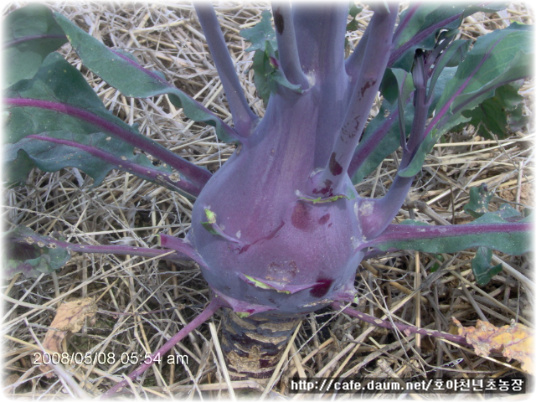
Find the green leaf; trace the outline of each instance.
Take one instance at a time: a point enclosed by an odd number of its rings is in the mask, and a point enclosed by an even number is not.
[[[9,14],[4,21],[4,67],[5,71],[4,80],[4,86],[8,87],[20,80],[32,78],[38,70],[45,57],[66,43],[67,39],[62,29],[55,21],[50,10],[43,5],[33,4],[16,10]]]
[[[254,82],[259,96],[263,101],[266,106],[270,95],[275,92],[281,87],[285,87],[295,91],[300,91],[300,86],[298,85],[291,84],[282,73],[278,66],[278,62],[270,44],[267,43],[266,50],[263,51],[257,50],[254,55],[252,67],[254,71]]]
[[[404,177],[413,177],[419,172],[426,156],[442,135],[449,130],[462,124],[467,124],[471,119],[465,115],[470,111],[478,107],[486,100],[495,96],[498,88],[531,75],[532,51],[532,33],[524,27],[513,23],[508,29],[499,30],[478,38],[473,47],[459,66],[454,76],[449,81],[436,105],[434,116],[428,127],[429,134],[417,151],[408,166],[398,173]]]
[[[66,34],[69,41],[86,67],[87,67],[110,85],[116,88],[125,96],[143,98],[167,94],[171,102],[178,108],[182,108],[186,116],[194,121],[201,122],[214,126],[220,139],[227,142],[239,141],[236,132],[212,112],[177,88],[166,82],[160,74],[148,70],[140,66],[132,55],[128,55],[123,51],[113,51],[74,24],[61,14],[55,13],[55,18]]]
[[[494,139],[494,136],[500,139],[506,138],[510,132],[509,128],[514,127],[516,128],[526,123],[527,117],[523,115],[523,108],[524,98],[518,92],[520,87],[520,83],[515,83],[503,86],[497,89],[494,96],[485,100],[476,108],[462,114],[470,119],[466,124],[470,124],[478,129],[477,133],[488,139]]]
[[[488,212],[489,212],[489,203],[492,198],[494,194],[487,189],[487,185],[483,184],[477,187],[472,187],[470,190],[470,200],[464,207],[464,211],[471,215],[475,218],[478,218]]]
[[[437,81],[441,79],[442,76],[447,75],[450,80],[451,72],[453,74],[455,70],[447,70],[450,68],[457,67],[463,60],[469,48],[470,42],[467,40],[454,40],[443,53],[434,67],[432,75],[430,79],[429,88],[435,89]],[[434,97],[437,101],[442,93],[435,92],[434,90]],[[441,85],[441,89],[445,87],[445,85]],[[445,70],[447,71],[445,75]]]
[[[349,15],[353,18],[351,19],[355,20],[355,18],[363,9],[362,7],[358,7],[355,3],[351,2],[350,1]]]
[[[471,263],[472,270],[476,281],[479,285],[486,285],[491,279],[495,275],[501,271],[501,265],[491,266],[492,250],[488,247],[478,247],[476,254]],[[472,187],[470,190],[470,201],[464,206],[464,210],[475,218],[478,218],[489,212],[489,204],[494,195],[493,192],[489,191],[487,185],[483,184],[478,187]],[[504,219],[519,218],[519,213],[504,203],[505,208],[502,208],[494,214]]]
[[[36,234],[30,229],[24,226],[20,226],[5,234],[5,241],[7,258],[4,267],[4,273],[9,279],[18,273],[22,273],[28,277],[36,277],[43,273],[51,273],[61,268],[67,263],[70,258],[70,254],[67,249],[61,248],[42,240],[44,237]]]
[[[205,214],[207,221],[202,222],[202,226],[210,233],[216,235],[220,234],[219,233],[215,228],[217,224],[216,223],[216,215],[213,211],[208,208],[204,208]]]
[[[435,254],[437,255],[433,255],[434,259],[437,260],[434,264],[429,267],[430,272],[436,272],[441,266],[441,264],[439,264],[444,262],[444,258],[442,254]]]
[[[15,144],[9,144],[5,146],[6,157],[9,173],[14,173],[16,176],[10,176],[11,183],[18,179],[19,180],[16,184],[22,184],[28,173],[32,168],[36,167],[45,172],[55,172],[68,167],[72,167],[80,169],[93,178],[95,185],[99,185],[113,167],[90,155],[76,148],[51,143],[30,138],[25,138]],[[68,131],[52,131],[46,133],[48,137],[61,139],[68,138],[83,143],[92,138],[81,134],[74,134]],[[94,133],[92,136],[97,146],[101,146],[106,145],[106,137],[110,137],[102,133]],[[15,171],[14,165],[19,164],[23,171]]]
[[[510,205],[505,203],[506,204],[502,204],[499,208],[495,213],[495,214],[499,216],[503,219],[512,221],[514,220],[518,220],[523,218],[523,215],[518,211]],[[526,215],[524,216],[529,216],[530,214],[531,213],[526,210],[525,209]]]
[[[513,255],[520,255],[531,251],[531,225],[528,217],[522,220],[511,222],[494,213],[487,213],[469,224],[436,226],[416,221],[407,220],[401,224],[389,226],[383,234],[371,242],[373,246],[383,251],[391,249],[408,250],[413,250],[436,254],[441,253],[451,253],[477,247],[485,247]]]
[[[402,104],[405,105],[411,94],[415,89],[412,76],[410,73],[402,69],[396,68],[387,70],[382,83],[382,95],[392,103],[393,103],[400,99]]]
[[[357,6],[352,2],[350,4],[349,11],[349,15],[352,19],[347,23],[346,27],[346,31],[348,32],[355,31],[359,28],[359,23],[356,19],[356,17],[362,10],[362,8]]]
[[[259,50],[264,53],[269,45],[274,53],[277,49],[276,35],[271,22],[271,14],[268,10],[264,10],[261,14],[261,21],[251,28],[244,29],[240,31],[240,35],[252,44],[245,51],[255,51]]]
[[[414,114],[414,108],[412,102],[407,102],[414,88],[414,86],[411,74],[401,69],[388,69],[384,77],[382,84],[382,94],[384,98],[379,112],[367,126],[364,133],[363,138],[360,142],[356,150],[356,154],[368,146],[369,142],[378,136],[379,131],[387,130],[387,132],[369,154],[363,159],[360,158],[360,166],[352,176],[352,181],[355,185],[360,182],[367,176],[376,169],[379,164],[400,146],[401,138],[401,129],[403,129],[407,136],[411,130]],[[386,128],[387,120],[394,113],[398,113],[396,121]]]
[[[91,176],[97,186],[112,168],[122,168],[110,160],[105,161],[79,148],[28,137],[30,135],[40,135],[44,137],[69,141],[94,149],[101,150],[121,161],[133,163],[148,170],[159,172],[162,178],[171,177],[173,170],[165,165],[156,166],[143,154],[135,152],[135,147],[109,133],[104,133],[101,128],[72,114],[58,112],[69,107],[87,111],[89,115],[142,138],[147,139],[108,111],[77,69],[72,66],[56,53],[51,53],[45,60],[33,79],[20,81],[7,92],[7,98],[22,99],[30,103],[35,100],[55,102],[56,108],[48,109],[28,106],[24,107],[11,106],[7,109],[8,115],[5,128],[5,157],[7,180],[12,184],[23,184],[31,168],[37,167],[44,171],[55,171],[67,167],[77,167]],[[166,184],[164,179],[158,184]]]
[[[401,14],[400,20],[404,21],[408,12],[414,12],[400,31],[396,34],[396,40],[394,44],[394,54],[396,55],[394,67],[398,67],[409,71],[413,63],[414,52],[418,48],[428,50],[435,46],[438,33],[447,31],[455,31],[461,24],[464,18],[476,12],[495,12],[506,7],[501,4],[487,4],[485,7],[477,5],[468,5],[463,3],[443,5],[439,3],[430,2],[417,5],[416,11],[411,7]]]
[[[251,28],[245,29],[240,32],[241,36],[245,39],[251,42],[251,46],[246,49],[246,51],[255,51],[252,67],[254,74],[254,81],[258,95],[266,106],[271,94],[277,91],[278,88],[283,87],[296,91],[300,91],[300,86],[290,83],[279,69],[277,53],[277,43],[275,33],[271,23],[271,13],[268,11],[263,11],[260,23]]]
[[[372,150],[363,157],[358,157],[359,167],[352,175],[352,183],[358,184],[375,170],[382,162],[400,146],[400,127],[397,116],[394,122],[390,123],[387,119],[394,113],[398,113],[399,108],[398,103],[390,104],[386,98],[382,103],[379,113],[373,118],[366,128],[362,139],[355,150],[354,159],[361,152],[365,152],[371,143],[380,138],[378,134],[385,130],[387,131],[379,141],[373,145]],[[410,132],[413,119],[414,108],[411,106],[404,111],[404,121],[406,133]]]
[[[464,110],[469,110],[494,94],[495,89],[510,82],[525,78],[531,74],[532,60],[532,32],[527,26],[512,24],[507,29],[499,30],[478,38],[470,52],[459,66],[454,79],[446,89],[439,104],[449,104],[452,115],[460,113]],[[459,88],[463,86],[463,91],[459,94]],[[451,98],[455,99],[450,105]],[[464,85],[468,81],[468,85]]]
[[[491,249],[484,247],[478,247],[476,254],[471,263],[472,270],[476,281],[479,285],[483,286],[487,284],[491,280],[493,276],[501,272],[502,268],[501,264],[494,266],[491,265],[492,253]]]

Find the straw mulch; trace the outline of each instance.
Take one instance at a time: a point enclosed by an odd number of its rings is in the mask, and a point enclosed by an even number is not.
[[[5,395],[34,398],[56,398],[98,396],[138,366],[133,362],[156,350],[200,312],[209,300],[209,292],[198,268],[193,264],[178,265],[140,258],[74,254],[68,265],[54,274],[31,278],[20,276],[3,279],[3,386]],[[532,297],[529,260],[498,254],[504,270],[484,287],[476,285],[469,265],[475,250],[440,257],[416,252],[401,252],[364,263],[354,283],[360,292],[359,309],[369,314],[440,331],[453,331],[452,316],[468,327],[480,319],[501,326],[517,322],[531,325]],[[98,188],[81,172],[70,169],[54,173],[33,172],[26,187],[4,190],[4,221],[26,225],[42,235],[60,231],[68,241],[85,244],[121,244],[156,247],[159,232],[183,237],[188,230],[192,205],[188,199],[128,174],[114,170]],[[233,383],[235,395],[288,395],[289,377],[369,376],[407,379],[418,375],[433,378],[469,378],[478,374],[488,377],[523,375],[518,362],[495,355],[490,358],[479,357],[472,351],[440,340],[377,328],[341,314],[325,311],[310,316],[303,324],[289,350],[289,357],[268,389],[252,381]],[[194,13],[189,5],[169,4],[87,3],[53,3],[53,8],[60,11],[108,45],[132,52],[144,66],[163,72],[168,80],[230,121],[223,92]],[[462,223],[469,218],[463,210],[471,187],[483,183],[496,192],[495,207],[505,201],[522,211],[532,203],[531,128],[516,132],[508,140],[490,141],[474,135],[475,128],[469,126],[464,133],[453,133],[434,150],[397,220],[414,218],[433,223]],[[130,124],[139,124],[139,130],[184,157],[215,172],[231,154],[234,147],[218,142],[212,129],[192,123],[163,96],[145,101],[125,98],[81,66],[68,45],[62,50],[73,64],[80,67],[107,107]],[[175,364],[155,364],[129,392],[141,398],[158,397],[228,398],[229,393],[214,336],[220,323],[217,316],[174,348]],[[95,361],[66,365],[49,377],[31,362],[61,303],[87,297],[97,299],[97,315],[67,340],[66,349],[70,356],[90,354]],[[261,116],[263,105],[256,97],[250,65],[253,55],[243,50],[248,46],[239,35],[240,29],[254,25],[266,4],[229,3],[218,8],[220,20],[251,106]],[[518,3],[495,15],[477,14],[467,19],[462,35],[470,38],[506,26],[507,21],[532,22],[532,15]],[[381,196],[392,180],[397,160],[395,155],[383,163],[372,178],[357,187],[362,195]],[[356,42],[371,13],[365,9],[359,17],[360,29],[349,37]],[[528,82],[522,93],[527,97],[526,113],[531,115],[532,86]],[[437,262],[441,268],[432,273],[430,269]]]

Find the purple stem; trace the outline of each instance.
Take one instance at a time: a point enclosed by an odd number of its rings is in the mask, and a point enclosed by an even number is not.
[[[409,7],[404,15],[403,19],[401,19],[397,27],[393,36],[393,43],[397,44],[399,36],[402,34],[404,29],[406,28],[410,21],[413,16],[420,6],[419,4],[416,4]]]
[[[426,125],[428,118],[428,113],[430,105],[432,99],[427,97],[427,87],[428,75],[426,71],[423,53],[415,56],[414,66],[412,74],[415,87],[414,98],[414,106],[415,114],[410,135],[406,145],[404,137],[402,145],[404,152],[398,171],[405,168],[409,165],[420,145],[424,140],[426,136]]]
[[[274,3],[272,7],[276,31],[276,36],[278,47],[278,52],[281,69],[290,83],[299,85],[303,91],[309,87],[307,79],[301,67],[294,24],[290,3],[286,2],[284,3]]]
[[[441,40],[434,48],[430,54],[426,58],[425,64],[428,77],[430,81],[428,84],[428,99],[432,102],[431,98],[434,96],[435,86],[439,77],[436,73],[437,66],[442,63],[442,59],[446,57],[447,52],[444,51],[451,46],[454,41],[455,37],[449,37]]]
[[[176,262],[182,262],[188,259],[193,259],[198,262],[195,258],[197,253],[192,249],[188,251],[185,246],[184,251],[178,251],[174,249],[156,249],[132,246],[114,245],[87,245],[73,244],[45,236],[35,235],[36,236],[12,237],[13,241],[20,243],[32,244],[36,244],[43,247],[57,247],[80,253],[90,253],[140,256],[148,258],[160,258],[164,260]]]
[[[450,110],[453,102],[463,92],[482,65],[488,58],[496,44],[494,44],[486,56],[481,59],[479,63],[467,78],[427,126],[429,108],[432,97],[427,98],[427,85],[429,64],[425,62],[423,54],[417,55],[412,73],[416,89],[414,95],[415,115],[412,128],[406,150],[405,143],[402,144],[404,152],[399,171],[407,167],[411,162],[422,143],[432,130]],[[387,194],[380,199],[366,201],[367,208],[360,209],[360,219],[365,237],[376,238],[384,231],[392,220],[403,203],[412,183],[412,178],[397,176]],[[366,214],[361,212],[366,210]]]
[[[373,325],[391,330],[396,329],[407,335],[412,334],[417,334],[435,337],[436,338],[442,338],[461,345],[470,346],[466,340],[465,337],[436,330],[432,330],[416,327],[412,325],[392,322],[380,319],[374,317],[356,310],[348,307],[344,308],[342,304],[338,302],[332,302],[331,307],[335,310],[340,310],[344,313],[351,316]]]
[[[147,166],[142,166],[128,160],[124,160],[100,149],[73,141],[38,135],[29,135],[25,138],[30,138],[68,146],[76,148],[88,153],[95,157],[100,159],[106,163],[112,165],[118,169],[124,170],[143,178],[161,184],[174,191],[184,191],[195,196],[199,194],[202,188],[194,185],[183,179],[172,179],[172,174],[166,173]]]
[[[393,50],[389,57],[388,66],[392,66],[406,51],[417,44],[428,36],[432,34],[437,30],[442,28],[453,21],[462,17],[464,13],[459,13],[437,23],[427,28],[420,31],[413,37],[409,40],[397,48]]]
[[[387,243],[392,241],[405,240],[432,239],[450,237],[456,237],[466,235],[471,235],[495,233],[530,232],[533,226],[531,223],[525,223],[513,222],[511,223],[468,224],[460,225],[432,225],[428,226],[418,225],[407,225],[393,224],[389,225],[383,233],[365,245],[369,247],[375,247],[382,243]],[[472,247],[468,243],[467,248]]]
[[[429,134],[432,130],[449,111],[450,111],[452,103],[454,102],[459,95],[461,95],[466,88],[471,82],[474,76],[479,70],[486,61],[491,57],[493,48],[500,42],[499,38],[490,48],[486,55],[480,60],[478,64],[471,73],[451,97],[435,115],[428,125],[426,130],[425,137]]]
[[[171,338],[161,347],[146,361],[134,371],[128,375],[129,379],[134,380],[146,371],[153,364],[156,359],[160,359],[179,342],[187,336],[187,335],[214,315],[217,310],[223,307],[221,299],[216,296],[200,314],[184,327],[175,335]],[[101,399],[110,397],[122,388],[128,385],[129,381],[123,380],[115,385],[103,394],[101,395]]]
[[[305,74],[315,76],[315,84],[320,80],[341,80],[344,73],[344,44],[345,30],[348,13],[348,5],[343,2],[327,2],[311,5],[306,3],[296,2],[293,6],[293,21],[300,65]]]
[[[386,137],[393,124],[399,121],[399,110],[393,110],[386,119],[376,131],[365,137],[354,154],[350,163],[348,170],[349,177],[352,177],[355,173],[379,145],[382,140]]]
[[[329,162],[318,180],[320,186],[324,186],[328,183],[333,183],[333,193],[338,194],[344,191],[340,186],[345,182],[343,179],[347,171],[367,120],[385,71],[392,43],[393,30],[397,15],[397,4],[389,4],[387,9],[384,4],[377,4],[378,9],[374,14],[370,23],[370,35],[363,58],[367,62],[361,66],[358,77],[353,84],[353,91],[340,133],[332,149]]]
[[[207,170],[199,167],[174,154],[158,144],[147,138],[136,134],[95,114],[71,105],[63,103],[51,101],[35,99],[15,98],[7,98],[3,101],[9,105],[20,107],[32,107],[50,110],[72,116],[87,122],[109,133],[138,148],[151,154],[186,176],[189,179],[197,186],[202,187],[211,178],[211,173]]]
[[[227,47],[215,12],[211,4],[202,2],[194,2],[194,6],[203,30],[211,54],[215,64],[225,92],[233,119],[235,129],[242,137],[248,137],[251,133],[258,119],[249,106],[243,92],[234,64]]]
[[[368,238],[374,238],[381,234],[392,221],[403,204],[413,181],[413,177],[402,177],[397,174],[386,195],[381,198],[362,202],[368,204],[367,207],[359,209],[359,219],[362,225],[363,234]],[[425,71],[424,58],[424,54],[416,55],[415,66],[412,74],[415,87],[414,98],[414,105],[415,113],[411,131],[408,142],[401,128],[401,136],[400,140],[403,151],[403,156],[399,167],[399,171],[408,166],[425,137],[425,131],[430,103],[427,99],[427,95],[426,86],[428,77]],[[402,128],[405,123],[401,122]]]
[[[364,61],[364,55],[369,38],[370,24],[366,29],[363,35],[358,44],[346,61],[345,66],[347,74],[353,79],[357,79],[359,75],[360,69]]]
[[[18,44],[22,43],[39,39],[62,39],[67,40],[66,36],[62,34],[42,34],[40,35],[33,35],[25,36],[20,38],[14,39],[4,44],[3,47],[5,49],[9,47],[18,45]]]
[[[413,181],[413,177],[403,177],[396,175],[394,180],[389,189],[386,195],[378,199],[371,199],[365,200],[360,203],[359,214],[359,218],[364,236],[369,239],[373,239],[382,234],[392,221],[397,214],[405,200],[406,196],[410,189]]]
[[[292,4],[292,22],[289,26],[294,30],[300,68],[308,78],[311,87],[302,93],[300,102],[306,99],[310,100],[312,108],[303,115],[310,119],[317,119],[311,133],[316,132],[315,137],[313,166],[315,170],[324,166],[329,160],[332,148],[345,112],[345,108],[349,98],[348,81],[344,63],[344,44],[346,23],[348,16],[348,5],[342,2],[326,2],[313,5],[298,2]],[[287,29],[287,17],[284,21],[283,37]],[[296,121],[295,113],[289,117]]]
[[[173,236],[164,234],[160,234],[160,246],[168,249],[172,249],[176,251],[180,254],[184,255],[191,259],[203,267],[209,269],[205,262],[202,258],[192,246],[186,241],[180,238]]]
[[[397,174],[393,183],[384,197],[377,199],[365,201],[364,203],[368,203],[367,208],[359,209],[360,213],[359,219],[362,225],[363,233],[367,238],[374,238],[381,234],[392,221],[403,204],[412,184],[413,177],[402,177]],[[428,78],[427,69],[423,52],[416,55],[412,72],[413,80],[415,87],[413,100],[415,113],[409,139],[407,142],[402,129],[400,139],[403,152],[403,156],[398,171],[407,167],[410,163],[426,135],[425,131],[429,108],[431,100],[427,99],[427,82]],[[399,103],[399,110],[404,110],[400,108],[401,103]],[[401,122],[402,127],[405,122]]]
[[[362,165],[368,157],[379,145],[388,133],[395,121],[399,121],[401,124],[399,117],[399,110],[393,110],[383,124],[378,128],[376,132],[372,133],[362,140],[352,158],[348,171],[351,178]],[[434,60],[436,60],[436,64],[442,56],[441,50],[448,46],[452,41],[450,40],[444,40],[444,45],[443,43],[434,50]],[[429,98],[425,101],[431,102],[431,95],[433,92],[433,86],[428,89]],[[404,24],[408,22],[409,15],[406,15],[406,19],[399,24]],[[412,8],[412,14],[416,11],[419,6],[417,5]],[[406,103],[413,99],[413,93],[406,101]],[[400,34],[400,25],[399,26],[395,34]],[[406,104],[400,105],[398,109],[404,108]],[[428,61],[425,67],[430,68]],[[422,105],[423,100],[416,102]],[[413,136],[414,140],[417,136]]]

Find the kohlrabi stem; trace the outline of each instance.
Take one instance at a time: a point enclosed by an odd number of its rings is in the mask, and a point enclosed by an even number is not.
[[[474,75],[477,74],[480,69],[487,59],[493,56],[492,49],[500,42],[500,38],[492,45],[488,51],[475,67],[470,75],[466,79],[459,87],[456,91],[440,110],[436,112],[436,113],[430,122],[427,126],[425,136],[427,136],[436,126],[440,126],[443,118],[451,112],[452,114],[451,107],[452,103],[456,100],[459,95],[463,93],[467,86],[471,84]]]
[[[412,184],[413,177],[401,177],[398,172],[386,195],[379,199],[364,201],[359,208],[359,214],[364,236],[368,238],[374,238],[382,233],[396,215],[396,213],[403,204]],[[398,171],[400,171],[408,166],[426,135],[425,129],[431,100],[428,99],[427,94],[428,71],[425,62],[425,54],[417,50],[412,71],[413,81],[415,88],[413,99],[414,109],[414,117],[410,135],[407,141],[402,129],[400,141],[404,153]],[[406,122],[400,121],[401,128]],[[400,96],[398,102],[403,101]]]
[[[249,136],[258,118],[251,109],[244,95],[244,92],[240,84],[236,69],[227,47],[215,12],[213,8],[209,3],[201,2],[194,2],[194,6],[200,22],[211,54],[223,86],[232,116],[235,129],[241,136],[245,137]]]
[[[369,25],[362,36],[357,45],[351,54],[347,59],[345,63],[346,73],[351,77],[351,81],[358,78],[360,69],[363,64],[364,53],[365,53],[367,43],[370,35],[369,36],[370,28],[369,30],[370,25]]]
[[[391,52],[388,63],[388,66],[392,66],[407,50],[416,45],[424,39],[438,30],[459,19],[463,16],[463,13],[459,13],[436,23],[420,31],[414,36],[403,44],[398,45],[398,47]],[[403,30],[399,28],[397,31],[397,37]]]
[[[338,187],[343,183],[343,177],[347,172],[356,147],[360,138],[376,96],[387,65],[392,43],[392,37],[397,15],[398,4],[387,4],[379,3],[374,6],[377,8],[371,20],[370,25],[369,37],[363,57],[363,64],[359,70],[359,74],[356,80],[352,82],[352,95],[345,115],[340,133],[333,146],[329,161],[317,182],[319,186],[324,187],[333,182],[333,193],[340,193],[344,190]]]
[[[397,323],[386,320],[379,319],[349,307],[344,307],[340,302],[335,302],[330,305],[334,310],[341,311],[346,314],[378,327],[386,328],[392,330],[398,330],[406,335],[413,334],[427,335],[436,338],[442,338],[452,342],[466,346],[468,344],[465,337],[436,330],[431,330],[423,328],[419,328],[415,326],[407,324]]]
[[[344,74],[344,44],[345,30],[348,13],[348,6],[343,2],[328,2],[311,5],[306,3],[297,2],[293,6],[293,18],[300,63],[303,70],[313,81],[337,78],[341,81],[340,73]]]
[[[179,342],[199,326],[212,317],[217,310],[222,306],[220,300],[216,296],[200,314],[184,327],[175,335],[171,338],[161,347],[147,359],[144,363],[131,373],[128,376],[130,380],[134,380],[146,371],[153,364],[156,359],[160,359]],[[122,380],[100,396],[102,400],[113,395],[122,388],[129,384],[129,380]]]
[[[3,44],[3,49],[7,49],[15,46],[25,42],[31,43],[33,41],[41,39],[63,39],[67,40],[67,39],[66,35],[62,34],[43,34],[39,35],[30,35],[24,36],[20,38],[17,38]]]
[[[300,86],[302,90],[308,89],[309,85],[307,79],[301,67],[298,48],[296,40],[296,36],[290,3],[286,2],[284,3],[274,3],[272,7],[277,41],[280,66],[285,76],[290,83]]]
[[[182,239],[175,236],[168,235],[164,234],[160,234],[160,246],[168,249],[172,249],[176,251],[179,255],[183,254],[203,267],[206,267],[206,264],[201,257],[197,252],[189,243]]]
[[[173,173],[166,173],[148,166],[143,166],[125,159],[124,160],[110,153],[98,148],[73,141],[39,135],[28,135],[27,138],[55,143],[79,149],[99,159],[103,162],[111,165],[120,170],[126,171],[144,179],[156,182],[174,191],[184,191],[192,195],[197,196],[202,188],[191,183],[184,177],[173,178]]]
[[[382,140],[389,134],[389,131],[395,122],[399,121],[399,114],[398,110],[394,110],[375,131],[363,138],[355,152],[350,163],[348,171],[349,176],[352,177],[379,145]]]
[[[362,229],[363,236],[368,239],[373,239],[380,235],[391,222],[397,214],[405,200],[406,196],[410,189],[413,181],[413,177],[403,177],[396,175],[394,180],[389,189],[386,195],[381,198],[375,199],[363,200],[358,209],[358,214]]]
[[[345,144],[344,148],[351,149],[351,155],[359,140],[375,98],[387,64],[388,57],[392,44],[392,37],[397,14],[397,4],[390,4],[386,9],[384,4],[376,4],[377,9],[374,14],[369,25],[369,37],[367,41],[358,77],[353,83],[352,96],[340,137],[336,144]],[[351,157],[347,151],[337,156],[346,172]]]
[[[182,242],[182,248],[175,245],[165,244],[164,247],[169,246],[171,248],[163,249],[157,249],[133,246],[119,245],[104,245],[76,244],[54,239],[51,237],[36,235],[26,235],[23,237],[11,237],[12,241],[23,244],[36,244],[43,247],[52,248],[59,248],[69,250],[74,252],[92,254],[107,254],[122,255],[141,256],[147,258],[158,258],[164,260],[176,262],[183,262],[189,260],[193,260],[203,265],[202,260],[189,244]],[[180,239],[176,239],[175,242],[180,242]]]
[[[475,223],[459,225],[413,225],[391,224],[384,230],[382,234],[364,245],[370,247],[380,247],[394,241],[401,242],[405,240],[409,242],[428,239],[445,239],[441,246],[441,252],[447,253],[457,251],[460,246],[453,245],[451,251],[447,242],[449,238],[456,240],[461,236],[474,235],[478,236],[495,233],[509,235],[517,233],[528,233],[532,230],[533,224],[525,222],[514,222],[510,223]],[[504,252],[511,254],[515,254],[515,250],[510,250],[508,243],[504,247],[496,243],[495,248]],[[481,245],[481,239],[474,239],[474,245],[469,241],[465,244],[465,248],[475,247]],[[511,248],[521,249],[523,247],[519,244],[514,244]]]
[[[397,172],[396,176],[387,193],[382,198],[363,201],[358,212],[364,236],[367,238],[374,238],[382,233],[394,218],[404,202],[413,181],[413,177],[402,177]],[[405,138],[401,137],[403,156],[399,167],[399,171],[408,166],[419,146],[425,138],[425,130],[429,105],[426,94],[426,81],[420,77],[415,84],[416,88],[414,97],[415,113],[411,132],[407,144]],[[418,70],[415,75],[420,72]]]
[[[59,102],[36,99],[20,98],[7,98],[3,101],[8,105],[18,107],[31,107],[49,110],[59,113],[71,116],[86,122],[132,145],[149,153],[186,176],[193,183],[201,187],[209,180],[212,175],[208,170],[201,168],[190,162],[176,155],[157,143],[139,134],[137,134],[94,113],[74,106]]]
[[[299,61],[299,67],[307,77],[309,89],[300,95],[300,102],[305,102],[309,104],[309,109],[302,116],[316,121],[310,133],[314,146],[313,170],[323,167],[329,159],[330,153],[343,117],[348,98],[348,79],[344,65],[344,50],[345,30],[348,13],[348,5],[340,2],[310,5],[298,2],[293,4],[291,12],[286,11],[284,6],[276,24],[284,27],[280,42],[284,42],[292,31],[287,31],[288,19],[288,13],[291,17],[291,28],[295,33],[295,41],[297,45],[299,58],[292,63]],[[295,112],[290,112],[289,117],[294,120]],[[284,49],[288,46],[282,43]]]
[[[423,52],[417,49],[414,61],[414,66],[412,70],[412,75],[415,88],[414,97],[414,117],[409,139],[401,138],[402,146],[404,152],[401,163],[399,167],[399,171],[407,167],[411,161],[415,153],[426,137],[425,131],[431,99],[428,99],[427,92],[427,87],[428,77]],[[401,122],[402,126],[406,122]]]

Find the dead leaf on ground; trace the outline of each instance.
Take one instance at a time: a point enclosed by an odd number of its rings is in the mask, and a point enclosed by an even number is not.
[[[532,329],[518,323],[511,325],[507,325],[500,327],[496,327],[488,322],[477,320],[476,327],[463,327],[459,321],[453,318],[454,323],[458,326],[458,333],[465,337],[467,342],[472,345],[477,355],[487,358],[492,350],[500,353],[509,360],[514,359],[521,363],[521,369],[530,374],[534,374],[535,372],[532,362],[532,355],[534,340],[534,335]]]
[[[36,357],[35,363],[40,365],[40,369],[44,372],[48,372],[47,377],[53,376],[48,370],[46,364],[59,358],[65,351],[65,342],[68,336],[81,330],[85,322],[86,318],[90,319],[94,317],[97,311],[97,306],[93,298],[84,298],[69,301],[59,306],[56,315],[49,328],[42,343],[43,347],[50,355],[46,357],[55,357],[55,359],[44,358],[42,354]]]

